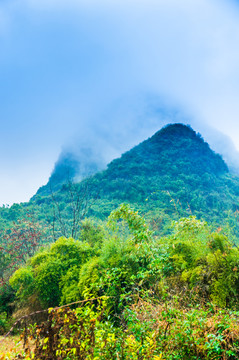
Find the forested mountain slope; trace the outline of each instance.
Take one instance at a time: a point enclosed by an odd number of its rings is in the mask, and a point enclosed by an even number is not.
[[[239,204],[239,178],[229,172],[228,168],[221,156],[212,151],[207,143],[191,127],[181,124],[171,124],[163,128],[151,137],[124,154],[119,158],[112,161],[105,170],[97,173],[93,176],[83,180],[75,185],[74,194],[79,194],[79,199],[82,204],[84,215],[98,218],[105,219],[116,206],[123,202],[134,204],[143,211],[147,218],[152,218],[164,222],[170,221],[181,216],[193,215],[221,225],[230,212],[231,221],[236,224],[237,211]],[[29,203],[16,206],[17,211],[13,211],[14,207],[10,209],[2,209],[2,215],[11,218],[9,211],[15,214],[27,209],[36,212],[40,219],[52,219],[52,194],[49,186],[37,192]],[[72,196],[67,185],[61,185],[59,191],[54,193],[54,198],[57,203],[57,211],[61,209],[61,214],[66,219],[71,217],[72,211]],[[88,206],[83,205],[86,201]]]
[[[209,187],[211,190],[221,175],[228,174],[228,170],[227,166],[220,156],[212,151],[207,143],[189,127],[181,124],[174,124],[166,127],[147,140],[137,146],[109,164],[107,170],[96,175],[94,180],[102,190],[101,191],[102,196],[120,198],[123,200],[142,201],[145,197],[150,195],[149,191],[171,190],[179,195],[186,201],[189,195],[188,191],[191,186],[196,188],[196,184],[203,188]]]

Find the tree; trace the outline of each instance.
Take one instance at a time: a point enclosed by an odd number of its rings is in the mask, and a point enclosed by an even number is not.
[[[76,239],[79,237],[81,225],[81,222],[85,217],[96,198],[91,198],[90,193],[90,177],[79,184],[74,183],[70,180],[64,185],[62,187],[61,191],[55,193],[51,190],[52,203],[53,209],[53,218],[49,221],[52,227],[53,237],[55,241],[61,236],[68,238],[70,237]]]
[[[43,230],[39,223],[36,222],[29,216],[26,218],[13,223],[13,226],[9,229],[5,230],[1,238],[1,244],[0,248],[1,252],[0,261],[0,274],[1,284],[6,283],[13,272],[22,264],[26,263],[27,259],[34,255],[35,252],[43,240]]]

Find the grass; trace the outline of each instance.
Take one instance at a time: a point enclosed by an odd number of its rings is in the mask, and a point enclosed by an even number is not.
[[[13,353],[14,355],[14,352],[22,350],[22,343],[19,343],[20,338],[19,335],[12,335],[14,336],[10,336],[5,339],[4,338],[3,336],[0,336],[0,360],[4,359],[8,359],[10,354]]]

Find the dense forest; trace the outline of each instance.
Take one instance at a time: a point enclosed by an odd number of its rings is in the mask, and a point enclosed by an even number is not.
[[[212,151],[207,143],[191,127],[180,124],[166,126],[151,137],[110,163],[105,170],[98,172],[90,165],[88,174],[84,171],[81,182],[74,182],[74,166],[80,167],[72,158],[68,165],[66,159],[57,165],[47,185],[43,186],[29,202],[0,208],[1,239],[0,280],[0,333],[5,334],[11,329],[10,335],[21,333],[22,344],[2,353],[0,359],[152,359],[239,359],[239,267],[238,230],[239,178],[231,173],[221,156]],[[66,173],[73,176],[66,179]]]

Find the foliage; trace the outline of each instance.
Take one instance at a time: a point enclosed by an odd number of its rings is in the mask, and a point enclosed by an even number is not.
[[[168,252],[169,256],[163,266],[163,272],[166,276],[168,286],[178,288],[178,291],[187,291],[191,299],[195,296],[195,301],[205,302],[212,301],[219,306],[226,307],[238,306],[239,286],[239,250],[228,240],[227,236],[222,234],[220,229],[215,233],[211,232],[208,226],[205,222],[198,220],[194,217],[191,217],[175,222],[173,235],[167,239]]]
[[[27,303],[29,296],[36,294],[43,307],[55,306],[83,299],[85,291],[98,297],[103,294],[109,297],[109,308],[116,314],[122,313],[122,307],[132,298],[132,294],[141,294],[153,291],[157,297],[161,296],[162,278],[165,285],[170,289],[176,289],[188,293],[193,301],[207,302],[211,301],[220,306],[233,306],[237,304],[239,293],[239,250],[231,244],[226,236],[220,232],[212,233],[207,223],[192,216],[188,218],[183,218],[173,223],[172,235],[161,238],[155,238],[142,217],[127,205],[124,204],[110,214],[109,221],[110,232],[99,228],[99,234],[91,223],[85,222],[82,240],[88,235],[91,245],[85,241],[61,238],[48,248],[32,257],[25,268],[18,269],[10,280],[11,287],[16,290],[19,300]],[[118,221],[123,218],[123,222]]]
[[[7,313],[9,316],[12,312],[12,304],[14,300],[15,296],[15,294],[13,290],[10,286],[9,284],[5,284],[0,287],[0,313]]]
[[[15,297],[15,292],[9,284],[9,279],[16,269],[27,262],[27,261],[43,243],[43,237],[44,231],[38,222],[36,222],[30,215],[25,219],[17,220],[10,228],[6,228],[2,233],[0,239],[0,249],[1,253],[0,258],[0,318],[4,318],[6,313],[9,318],[13,310],[13,304]],[[8,319],[1,324],[0,333],[6,330],[8,326]]]
[[[43,235],[43,231],[40,225],[29,217],[28,219],[18,220],[11,229],[6,229],[3,233],[1,237],[1,245],[0,272],[1,280],[2,284],[8,280],[10,274],[18,267],[24,263],[26,263],[27,259],[31,257],[42,242]]]
[[[140,298],[124,310],[124,323],[116,327],[107,319],[106,298],[91,300],[78,305],[77,309],[72,310],[67,307],[56,309],[49,309],[48,319],[39,326],[26,326],[21,338],[24,343],[24,350],[10,359],[50,359],[54,360],[67,359],[97,359],[106,360],[117,359],[126,360],[162,359],[176,360],[219,359],[232,360],[238,358],[239,344],[239,331],[238,312],[223,310],[179,307],[176,301],[169,303],[153,303],[149,300],[144,300]]]
[[[139,350],[142,345],[142,338],[151,341],[151,346],[157,354],[161,353],[164,359],[196,359],[237,359],[239,348],[239,344],[238,340],[239,332],[238,312],[222,310],[201,308],[179,307],[175,300],[170,303],[160,304],[155,304],[150,301],[140,299],[126,310],[126,314],[128,331],[132,333]],[[141,357],[143,359],[148,357]]]
[[[30,359],[34,357],[38,359],[155,359],[209,359],[237,359],[239,344],[238,298],[239,294],[239,249],[231,243],[226,233],[219,227],[215,233],[206,222],[193,216],[172,222],[171,234],[163,237],[154,236],[143,218],[127,204],[123,204],[110,214],[107,228],[98,227],[91,222],[85,221],[81,240],[61,238],[29,259],[25,267],[18,269],[10,279],[10,283],[17,292],[17,297],[22,304],[29,302],[32,296],[37,296],[43,308],[62,305],[62,307],[50,310],[47,321],[33,327],[26,325],[24,334],[25,350],[19,358]],[[66,308],[65,303],[73,303],[76,309]],[[28,339],[33,338],[35,343],[32,347],[28,346]]]
[[[18,269],[10,279],[10,283],[13,288],[17,290],[17,295],[21,301],[26,302],[28,301],[28,297],[35,293],[36,293],[43,307],[49,307],[58,305],[61,299],[62,291],[70,279],[66,275],[69,269],[75,268],[76,269],[88,260],[88,259],[94,252],[90,245],[84,242],[76,241],[71,238],[67,239],[63,237],[59,239],[49,247],[48,252],[46,249],[32,257],[27,267]]]

